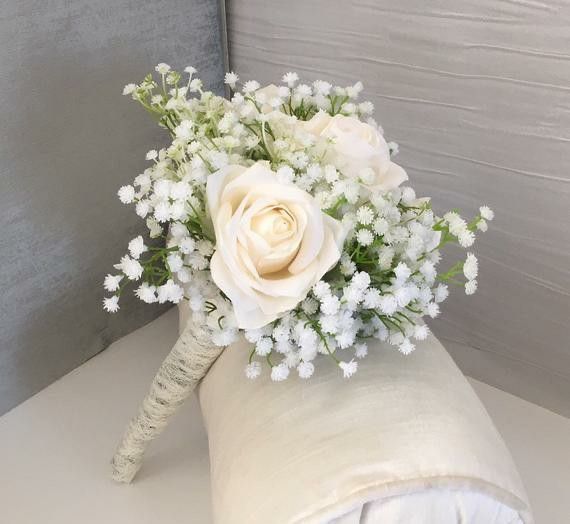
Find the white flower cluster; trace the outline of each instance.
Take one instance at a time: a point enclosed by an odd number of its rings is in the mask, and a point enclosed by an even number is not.
[[[303,85],[295,72],[283,75],[283,85],[261,87],[257,81],[248,81],[237,91],[239,79],[235,73],[226,73],[225,82],[235,91],[230,101],[203,90],[201,80],[194,77],[195,68],[186,68],[187,79],[162,62],[155,68],[161,78],[157,81],[149,74],[140,85],[130,84],[123,90],[158,118],[159,124],[170,132],[173,141],[167,148],[149,151],[146,156],[151,165],[117,193],[122,203],[134,205],[137,214],[146,221],[151,241],[145,242],[141,235],[129,242],[127,253],[104,280],[104,289],[113,295],[104,299],[104,308],[111,313],[119,310],[119,299],[128,284],[135,283],[134,294],[145,303],[187,302],[196,323],[209,327],[214,345],[228,346],[242,333],[252,345],[246,376],[255,379],[262,371],[262,361],[269,364],[273,381],[285,380],[294,369],[300,378],[309,378],[315,371],[314,359],[321,353],[333,359],[347,379],[357,371],[359,361],[368,353],[368,340],[379,339],[406,355],[415,350],[416,342],[427,338],[429,331],[422,318],[439,316],[441,303],[448,297],[447,283],[464,285],[467,295],[477,290],[478,261],[472,253],[443,273],[438,271],[441,247],[451,242],[468,249],[473,245],[476,231],[487,231],[487,221],[494,219],[492,211],[484,205],[474,219],[467,223],[455,211],[436,217],[427,198],[418,198],[411,187],[398,187],[408,176],[389,159],[398,152],[397,144],[384,141],[381,128],[370,118],[374,106],[369,102],[358,102],[362,83],[340,88],[322,80]],[[296,306],[261,328],[241,330],[237,324],[231,301],[213,282],[209,265],[217,242],[207,208],[207,177],[230,165],[251,166],[258,162],[267,162],[281,184],[293,185],[313,196],[325,214],[342,222],[347,233],[338,264],[310,289]],[[367,150],[372,150],[364,165],[361,158],[347,160],[338,146],[340,138],[331,134],[330,118],[342,114],[342,132],[346,135],[356,126],[359,141],[365,135]]]

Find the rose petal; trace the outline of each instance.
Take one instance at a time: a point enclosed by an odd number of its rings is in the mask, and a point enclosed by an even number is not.
[[[388,169],[382,176],[378,177],[377,182],[369,187],[379,191],[388,191],[397,187],[409,179],[405,170],[397,164],[390,162]]]

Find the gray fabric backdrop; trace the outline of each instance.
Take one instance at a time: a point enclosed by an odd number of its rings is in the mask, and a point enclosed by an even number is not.
[[[365,84],[364,95],[376,104],[378,118],[390,138],[401,143],[399,161],[407,170],[419,193],[433,195],[437,209],[457,207],[471,214],[481,201],[495,208],[498,217],[476,248],[481,256],[480,292],[471,299],[458,292],[445,304],[443,318],[432,326],[466,373],[570,416],[570,173],[568,166],[570,147],[570,0],[542,2],[526,1],[390,0],[291,0],[228,0],[230,64],[244,79],[255,78],[263,82],[277,81],[285,70],[296,70],[310,80],[318,76],[346,84],[360,78]]]
[[[158,315],[160,308],[125,299],[123,309],[113,317],[101,311],[102,278],[125,250],[125,242],[139,231],[142,221],[114,197],[119,186],[129,182],[145,167],[144,153],[165,138],[141,107],[121,94],[123,84],[139,80],[161,60],[178,67],[196,65],[207,86],[222,92],[223,58],[218,0],[154,0],[150,2],[126,0],[4,0],[0,20],[0,107],[2,111],[0,126],[0,410],[1,414],[106,347],[109,343]]]

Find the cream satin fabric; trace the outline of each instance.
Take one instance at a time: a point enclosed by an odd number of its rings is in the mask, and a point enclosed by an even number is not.
[[[432,336],[412,354],[406,357],[379,344],[373,344],[357,375],[345,381],[331,361],[322,358],[313,377],[308,381],[292,378],[280,383],[272,383],[266,375],[255,381],[246,380],[242,374],[248,353],[247,342],[240,342],[225,350],[202,382],[199,395],[209,439],[214,517],[217,524],[263,524],[335,522],[354,523],[433,523],[434,506],[455,508],[451,518],[433,524],[513,524],[531,522],[526,496],[508,451],[475,393],[440,343]],[[392,507],[393,515],[414,515],[413,520],[399,520],[385,512]],[[488,502],[469,502],[465,496]]]

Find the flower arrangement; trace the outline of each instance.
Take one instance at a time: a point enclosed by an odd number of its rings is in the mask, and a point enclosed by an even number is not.
[[[233,92],[229,100],[204,90],[194,68],[185,68],[185,76],[160,63],[156,68],[158,79],[149,74],[139,85],[128,84],[123,91],[142,105],[172,137],[172,145],[146,155],[152,164],[129,185],[120,188],[118,195],[123,204],[134,204],[137,214],[146,221],[150,238],[162,238],[162,245],[134,237],[114,273],[105,277],[104,288],[113,295],[103,300],[106,311],[118,311],[121,294],[133,283],[136,296],[146,303],[188,302],[194,323],[206,327],[210,343],[221,348],[233,343],[241,333],[253,345],[248,358],[244,356],[245,374],[252,379],[258,377],[266,363],[273,381],[285,380],[294,369],[300,378],[310,378],[320,353],[335,361],[345,378],[354,374],[372,339],[384,341],[405,355],[415,350],[415,341],[425,339],[430,333],[422,317],[437,317],[448,294],[448,283],[462,285],[467,295],[476,292],[478,264],[473,254],[440,271],[441,249],[451,242],[470,249],[477,231],[485,231],[494,213],[484,205],[468,223],[454,210],[437,217],[428,198],[416,196],[404,169],[393,161],[399,146],[384,139],[382,128],[371,118],[373,104],[359,101],[362,83],[342,88],[321,80],[305,85],[294,72],[283,75],[282,84],[263,87],[253,79],[238,87],[238,76],[229,72],[224,79]]]

